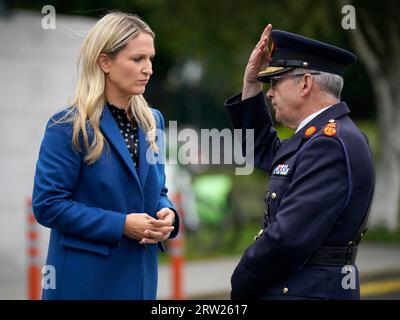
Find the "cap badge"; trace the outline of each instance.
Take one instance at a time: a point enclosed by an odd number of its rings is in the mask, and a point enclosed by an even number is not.
[[[284,67],[267,67],[266,69],[260,72],[259,72],[257,76],[267,75],[273,73],[281,71],[285,69]]]
[[[272,57],[274,53],[276,46],[275,42],[273,40],[272,43],[270,51],[270,57]]]

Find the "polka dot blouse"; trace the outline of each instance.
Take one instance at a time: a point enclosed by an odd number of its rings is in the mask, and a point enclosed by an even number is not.
[[[137,169],[139,165],[138,142],[138,127],[136,122],[132,116],[130,121],[125,110],[117,107],[109,103],[108,102],[108,107],[116,122],[127,147],[134,164],[135,168]]]

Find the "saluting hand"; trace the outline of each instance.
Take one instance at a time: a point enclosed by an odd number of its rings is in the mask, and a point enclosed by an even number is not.
[[[257,81],[257,74],[268,66],[271,60],[270,54],[268,46],[269,40],[269,36],[272,28],[272,24],[268,24],[264,30],[259,41],[255,47],[251,54],[245,70],[242,94],[242,100],[249,98],[258,94],[262,90],[263,86],[261,82]]]

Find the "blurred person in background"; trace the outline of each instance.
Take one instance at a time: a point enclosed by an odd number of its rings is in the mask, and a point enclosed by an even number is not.
[[[364,233],[374,187],[374,171],[372,157],[367,138],[357,127],[349,116],[350,111],[346,103],[340,101],[344,72],[346,67],[356,61],[356,56],[340,48],[285,31],[275,30],[268,24],[251,55],[245,70],[242,93],[228,99],[225,104],[234,129],[254,129],[254,160],[256,166],[270,175],[269,188],[265,197],[266,209],[263,227],[243,255],[231,278],[231,298],[280,299],[359,299],[359,275],[355,263],[358,245]],[[276,121],[296,131],[290,139],[281,141],[273,127],[273,121],[266,103],[266,96],[271,101]],[[262,82],[269,82],[270,86],[265,96]],[[271,52],[268,45],[270,33],[273,40]],[[247,150],[244,139],[243,150]]]
[[[33,209],[37,222],[51,229],[46,265],[54,266],[56,273],[54,288],[43,289],[43,299],[156,299],[158,270],[157,249],[164,250],[162,241],[176,236],[179,226],[179,219],[172,203],[167,196],[166,179],[162,161],[152,161],[164,152],[162,139],[156,139],[156,130],[164,130],[164,118],[158,110],[150,108],[142,95],[152,73],[152,60],[155,56],[154,33],[146,23],[136,15],[114,12],[106,15],[96,23],[83,42],[79,62],[80,70],[74,103],[49,119],[40,149],[34,181],[33,198]]]

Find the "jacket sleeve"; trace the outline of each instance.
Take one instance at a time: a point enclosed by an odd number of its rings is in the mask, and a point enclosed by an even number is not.
[[[175,212],[175,218],[174,229],[171,233],[169,238],[173,238],[177,236],[178,232],[179,232],[180,220],[178,213],[174,205],[168,196],[168,189],[165,183],[166,179],[165,170],[165,164],[164,166],[165,159],[161,159],[164,161],[159,161],[158,165],[160,169],[158,169],[161,174],[163,183],[157,208],[157,212],[163,208],[168,208]],[[157,109],[153,109],[157,115],[159,121],[160,129],[163,134],[165,127],[164,119],[161,113]],[[160,149],[160,156],[165,155],[164,149],[166,145],[162,134],[158,137],[160,140],[158,144]]]
[[[90,207],[73,200],[74,191],[79,183],[80,168],[84,165],[82,155],[74,150],[72,144],[72,123],[54,123],[54,118],[48,122],[40,150],[35,173],[32,201],[33,211],[38,222],[45,226],[82,239],[116,245],[122,240],[126,215],[122,213],[103,209],[96,207]]]
[[[306,148],[302,155],[288,189],[278,208],[276,219],[264,232],[245,252],[231,278],[233,298],[244,298],[254,296],[274,281],[277,281],[301,268],[315,251],[319,248],[328,234],[345,204],[350,187],[346,159],[340,142],[334,138],[321,136],[313,140]]]
[[[241,129],[242,131],[241,139],[242,145],[242,154],[246,157],[247,151],[254,153],[254,166],[269,173],[272,161],[276,153],[281,146],[281,142],[272,126],[273,122],[270,112],[268,110],[264,92],[262,90],[258,95],[241,101],[241,94],[238,94],[226,100],[225,105],[229,115],[233,129]],[[246,141],[246,130],[254,130],[254,141]],[[247,146],[250,142],[251,146]]]

